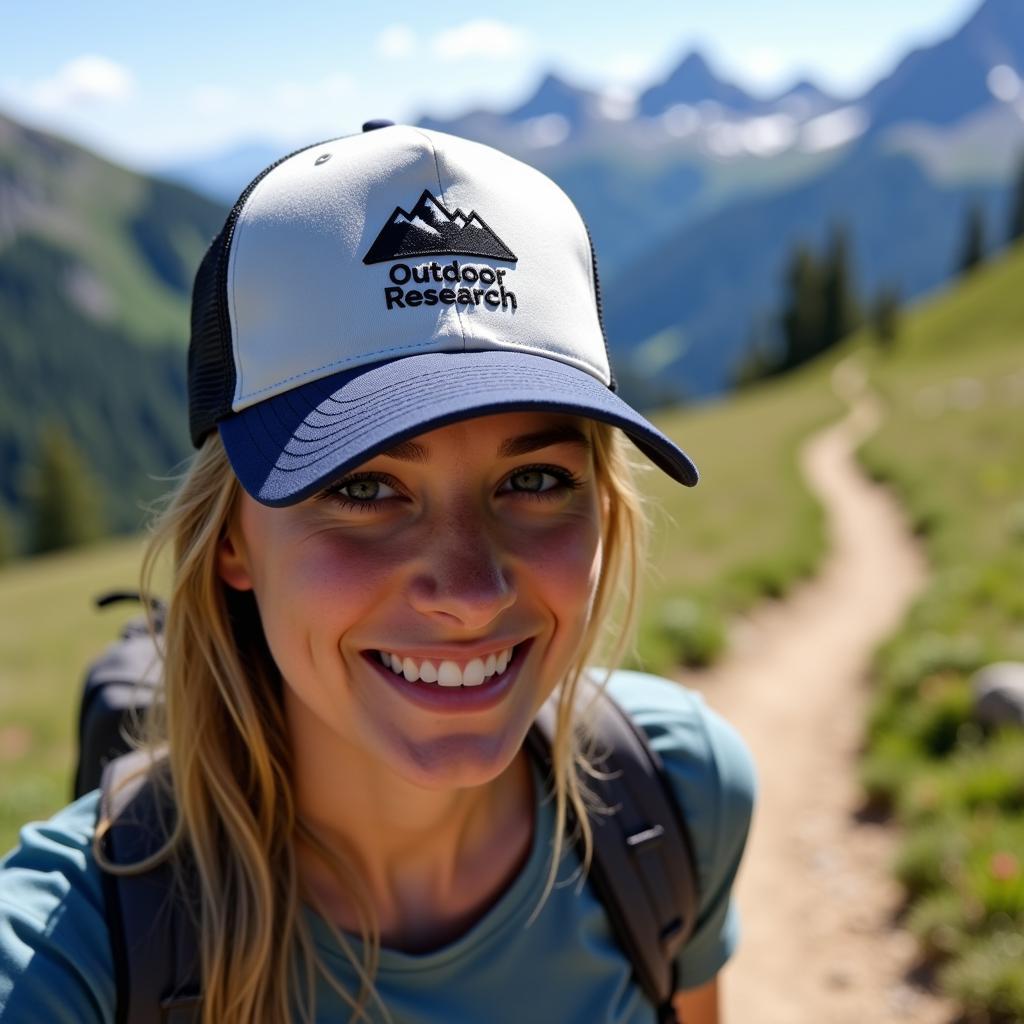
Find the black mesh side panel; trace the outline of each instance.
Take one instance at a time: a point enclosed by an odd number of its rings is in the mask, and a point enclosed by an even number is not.
[[[198,448],[207,433],[213,429],[219,419],[230,412],[235,385],[235,373],[228,319],[223,308],[225,297],[221,285],[221,265],[227,261],[223,230],[214,240],[200,264],[193,287],[191,322],[191,339],[188,356],[189,424],[193,444]]]
[[[188,357],[189,423],[192,442],[198,448],[207,434],[216,427],[218,420],[230,414],[236,381],[230,323],[227,308],[227,272],[232,241],[236,224],[247,200],[258,183],[281,163],[306,150],[337,140],[329,139],[303,146],[281,157],[258,174],[244,190],[234,205],[221,231],[211,244],[197,272],[193,288],[191,319],[191,337]]]
[[[616,392],[617,386],[603,319],[602,301],[599,278],[596,253],[588,226],[584,222],[591,253],[595,290],[596,308],[610,370],[610,390]]]

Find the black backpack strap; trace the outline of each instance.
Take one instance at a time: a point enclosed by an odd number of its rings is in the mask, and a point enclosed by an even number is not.
[[[580,703],[595,701],[593,724],[597,751],[608,753],[596,767],[609,778],[584,777],[587,786],[615,813],[592,816],[593,848],[589,878],[604,906],[617,938],[632,963],[638,983],[659,1012],[659,1021],[675,1021],[672,1000],[676,987],[674,958],[694,930],[698,905],[696,870],[689,834],[659,756],[625,711],[586,677],[581,680]],[[550,769],[557,708],[552,699],[542,709],[527,739],[532,751]]]
[[[151,598],[149,617],[137,616],[123,625],[119,639],[107,647],[90,665],[87,671],[79,707],[78,740],[78,758],[73,785],[74,799],[99,786],[103,768],[108,761],[131,750],[132,744],[129,738],[156,698],[162,674],[162,664],[156,636],[150,633],[150,622],[157,636],[162,632],[165,608],[158,599]],[[144,600],[137,592],[110,592],[95,599],[96,606],[102,608],[119,602]]]
[[[124,875],[104,872],[102,876],[110,928],[117,996],[117,1024],[195,1024],[200,1021],[200,981],[199,946],[195,923],[170,863],[165,861],[144,872]],[[150,770],[160,770],[160,761],[154,766],[148,753],[139,751],[110,761],[104,770],[101,785],[100,819],[112,822],[104,838],[104,853],[114,864],[125,865],[141,862],[164,847],[174,809],[163,805],[161,788],[152,782]]]

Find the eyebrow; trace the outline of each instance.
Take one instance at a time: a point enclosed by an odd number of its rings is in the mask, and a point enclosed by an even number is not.
[[[586,434],[576,427],[567,424],[505,440],[498,448],[497,455],[504,458],[511,458],[559,444],[570,444],[588,451],[591,449],[591,443]]]
[[[592,447],[589,438],[575,426],[565,425],[522,435],[504,440],[499,446],[496,455],[501,458],[511,458],[560,444],[570,444],[589,451]],[[404,441],[381,453],[382,456],[402,461],[422,463],[429,461],[430,455],[429,448],[415,441]]]

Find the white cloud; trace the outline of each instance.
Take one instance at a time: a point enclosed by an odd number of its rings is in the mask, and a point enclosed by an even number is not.
[[[86,104],[100,102],[118,102],[126,100],[134,91],[134,77],[128,69],[107,58],[97,55],[82,55],[66,63],[51,77],[33,83],[29,91],[30,100],[41,109],[55,111]]]
[[[443,60],[451,61],[469,58],[484,58],[488,60],[521,55],[527,48],[527,36],[523,31],[509,24],[491,19],[478,19],[440,32],[433,39],[433,49],[436,55]]]
[[[218,85],[202,85],[193,89],[189,95],[189,99],[193,108],[199,116],[210,117],[218,117],[226,115],[237,109],[240,101],[238,94],[232,90]]]
[[[270,115],[288,115],[293,113],[304,115],[314,112],[322,112],[324,103],[347,98],[354,90],[354,79],[346,73],[332,73],[318,80],[299,82],[293,81],[280,83],[272,91],[268,99],[268,106]]]
[[[409,56],[415,48],[415,37],[411,28],[404,24],[393,24],[378,34],[375,44],[376,53],[389,59],[397,59]]]
[[[1021,81],[1014,69],[1006,65],[997,65],[988,72],[986,81],[990,92],[996,99],[1006,103],[1010,103],[1017,99],[1021,92]]]
[[[788,64],[780,52],[764,47],[759,47],[746,52],[734,65],[745,80],[751,81],[760,85],[773,85],[787,72]]]
[[[634,51],[620,53],[611,59],[604,67],[604,73],[607,79],[632,86],[644,86],[648,84],[655,78],[657,65],[652,53],[638,52]]]

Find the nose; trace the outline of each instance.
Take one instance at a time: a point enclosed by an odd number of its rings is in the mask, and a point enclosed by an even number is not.
[[[454,517],[433,531],[421,568],[411,580],[409,593],[412,606],[420,613],[472,630],[485,628],[516,601],[516,593],[511,572],[498,539],[479,518],[470,514]]]

